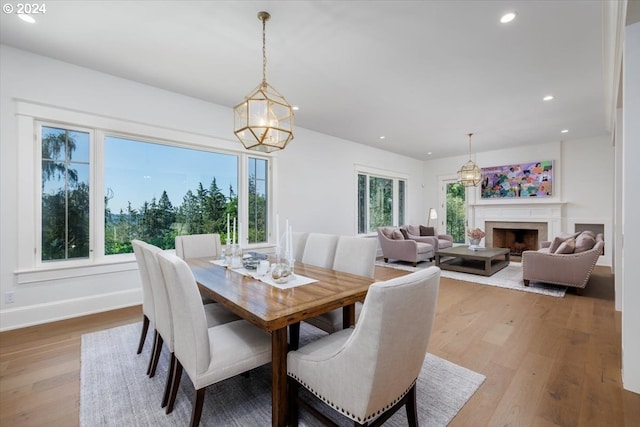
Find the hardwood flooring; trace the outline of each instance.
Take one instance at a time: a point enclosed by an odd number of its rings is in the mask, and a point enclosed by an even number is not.
[[[429,347],[429,352],[486,375],[486,381],[452,421],[451,426],[640,426],[640,395],[622,390],[620,368],[621,353],[620,316],[614,309],[613,282],[609,267],[597,267],[582,297],[571,291],[562,299],[442,278],[436,320]],[[0,426],[78,426],[80,375],[80,338],[82,334],[140,321],[140,306],[0,333]],[[376,267],[376,278],[382,280],[407,273],[383,267]],[[131,343],[132,356],[138,343]]]

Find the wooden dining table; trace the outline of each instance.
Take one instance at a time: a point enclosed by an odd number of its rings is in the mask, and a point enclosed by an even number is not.
[[[287,328],[299,326],[299,322],[336,309],[343,308],[343,321],[345,328],[355,324],[355,302],[363,300],[373,279],[300,263],[296,263],[294,269],[296,274],[315,279],[315,282],[286,289],[282,289],[225,267],[213,264],[210,258],[187,259],[202,294],[223,305],[239,316],[271,334],[272,344],[272,426],[287,426],[287,371],[286,362],[288,349]]]

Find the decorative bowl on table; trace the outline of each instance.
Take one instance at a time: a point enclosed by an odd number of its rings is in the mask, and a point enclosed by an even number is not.
[[[256,270],[261,260],[267,260],[269,256],[255,252],[249,252],[244,255],[242,262],[244,267],[248,270]]]

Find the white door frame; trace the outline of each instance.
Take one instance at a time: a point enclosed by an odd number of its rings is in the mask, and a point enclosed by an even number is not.
[[[439,208],[438,211],[438,220],[437,229],[440,234],[446,234],[447,213],[446,204],[446,188],[447,184],[453,183],[458,181],[458,177],[455,173],[450,175],[444,175],[438,176],[438,186],[439,190],[438,203]],[[468,226],[468,195],[465,190],[465,227]]]

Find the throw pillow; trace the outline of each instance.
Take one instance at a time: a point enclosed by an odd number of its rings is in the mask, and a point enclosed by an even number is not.
[[[550,246],[549,247],[549,253],[555,253],[559,246],[564,242],[570,239],[577,237],[578,233],[573,233],[575,234],[570,234],[558,236],[554,238]]]
[[[596,242],[595,237],[588,233],[584,232],[577,237],[575,241],[575,248],[574,253],[581,253],[589,250],[593,248]]]
[[[402,233],[403,237],[405,240],[409,240],[409,238],[407,230],[403,228],[400,228],[400,232]]]
[[[433,236],[435,235],[435,231],[434,227],[428,227],[420,225],[419,227],[420,231],[420,236]]]
[[[392,239],[395,240],[404,240],[404,236],[403,235],[398,229],[394,229],[392,233]]]
[[[565,241],[560,244],[560,245],[554,253],[557,254],[573,254],[576,246],[576,242],[575,239],[571,238],[571,239]]]

